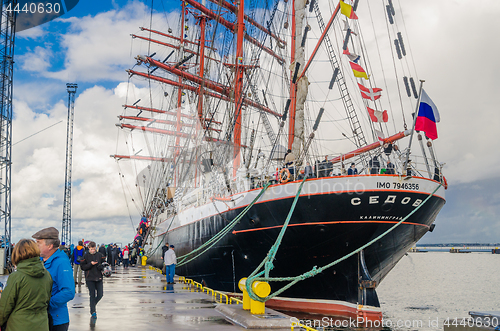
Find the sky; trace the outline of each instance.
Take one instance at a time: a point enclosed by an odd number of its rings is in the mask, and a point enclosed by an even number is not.
[[[110,155],[115,153],[118,133],[115,125],[125,102],[127,75],[125,71],[135,64],[134,56],[146,53],[131,42],[130,34],[139,32],[139,26],[148,26],[151,18],[150,1],[124,1],[86,0],[78,3],[74,9],[54,21],[16,34],[15,52],[12,187],[12,234],[14,242],[48,226],[61,227],[64,186],[67,104],[66,83],[78,83],[75,106],[72,181],[72,227],[73,242],[81,238],[107,243],[112,242],[126,243],[132,241],[139,219],[139,213],[133,202],[125,198],[119,167]],[[500,123],[495,97],[499,90],[498,76],[500,69],[491,58],[500,48],[495,32],[499,30],[500,2],[479,2],[472,6],[467,1],[397,0],[405,9],[405,22],[414,59],[420,78],[426,80],[425,89],[439,109],[442,121],[438,125],[439,138],[434,143],[440,162],[446,162],[445,175],[448,179],[447,202],[437,219],[435,231],[425,235],[420,243],[459,242],[500,242],[500,190],[499,153],[496,134]],[[174,0],[156,0],[153,15],[155,23],[173,16]],[[51,125],[55,126],[25,140],[21,140]]]

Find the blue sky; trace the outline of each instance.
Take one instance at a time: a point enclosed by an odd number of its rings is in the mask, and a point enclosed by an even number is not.
[[[47,226],[61,227],[67,107],[66,82],[79,84],[75,112],[75,129],[73,175],[73,239],[85,236],[100,241],[128,242],[134,233],[133,223],[138,223],[138,215],[131,203],[126,204],[116,165],[108,156],[116,151],[117,132],[114,126],[124,101],[127,78],[125,71],[135,63],[134,56],[145,51],[131,41],[130,34],[138,32],[141,25],[148,25],[151,1],[107,1],[83,0],[70,12],[56,20],[17,34],[15,46],[14,106],[14,142],[62,120],[63,122],[15,146],[13,152],[13,240],[29,236],[34,230]],[[500,242],[500,227],[497,218],[500,213],[500,202],[498,192],[500,154],[496,145],[500,117],[494,96],[498,93],[499,66],[493,64],[487,68],[473,63],[478,51],[486,49],[493,54],[500,50],[494,34],[499,28],[496,17],[500,12],[500,3],[478,4],[473,8],[462,3],[424,0],[408,3],[407,29],[417,31],[413,36],[412,52],[421,76],[427,79],[426,90],[440,109],[442,120],[438,128],[440,137],[436,142],[436,150],[441,161],[445,163],[450,188],[447,192],[448,201],[436,222],[436,230],[423,238],[422,243],[461,241]],[[154,0],[154,22],[162,22],[177,6],[179,2],[171,0]],[[479,25],[482,32],[476,33]]]
[[[15,44],[15,53],[16,57],[28,62],[33,60],[37,57],[29,58],[24,58],[38,49],[43,48],[51,51],[50,61],[46,64],[49,71],[56,72],[64,69],[65,65],[66,57],[65,47],[62,43],[65,35],[72,32],[74,26],[70,23],[76,18],[81,19],[87,17],[94,17],[100,13],[104,13],[119,10],[126,1],[105,1],[88,0],[80,2],[69,12],[57,19],[53,21],[45,23],[38,27],[18,33]],[[52,79],[47,77],[43,77],[37,72],[33,72],[25,68],[21,68],[18,64],[15,69],[15,78],[17,82],[21,82],[36,79],[38,83],[45,81],[60,81],[60,78]],[[50,104],[65,97],[66,92],[63,87],[59,93],[51,93]],[[116,79],[104,79],[100,78],[98,83],[107,88],[112,87]],[[95,81],[91,82],[87,81],[77,80],[81,91],[95,84]],[[43,111],[44,105],[37,105],[38,110]],[[163,3],[171,3],[171,1],[163,1]],[[142,1],[142,3],[151,3],[148,1]],[[73,78],[68,76],[69,79]]]

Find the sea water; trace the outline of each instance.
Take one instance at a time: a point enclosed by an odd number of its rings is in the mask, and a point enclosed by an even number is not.
[[[425,253],[407,253],[376,289],[378,294],[383,314],[383,320],[368,327],[356,319],[339,320],[313,315],[293,315],[305,324],[317,330],[366,331],[411,331],[415,330],[424,331],[442,331],[444,325],[458,325],[470,317],[469,311],[500,311],[500,254],[482,253],[465,253],[429,252]],[[500,321],[492,321],[493,326],[500,325]]]
[[[469,316],[469,311],[500,311],[500,255],[488,253],[465,253],[429,252],[427,253],[410,253],[404,256],[378,287],[377,291],[384,317],[391,330],[417,330],[430,331],[443,330],[443,324],[451,324]]]

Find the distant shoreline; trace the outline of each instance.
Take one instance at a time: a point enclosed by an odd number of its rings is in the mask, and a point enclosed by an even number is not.
[[[482,247],[486,246],[491,247],[500,247],[500,243],[444,243],[426,244],[422,244],[418,243],[420,244],[416,244],[416,247],[465,247],[463,246],[470,247]]]

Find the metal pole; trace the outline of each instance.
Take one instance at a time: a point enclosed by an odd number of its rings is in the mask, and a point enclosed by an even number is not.
[[[432,174],[431,173],[429,164],[425,150],[422,139],[422,136],[419,132],[418,137],[419,144],[420,144],[424,159],[429,176],[429,178],[432,178]]]
[[[12,246],[11,241],[11,175],[12,153],[12,125],[13,111],[12,107],[13,85],[14,44],[15,38],[16,10],[8,12],[6,9],[9,3],[13,9],[17,2],[14,0],[4,0],[1,2],[0,29],[0,218],[4,223],[5,267],[10,258]],[[0,273],[3,274],[3,269]]]
[[[423,87],[423,82],[424,84],[425,80],[420,80],[420,84],[418,101],[416,107],[411,133],[409,144],[408,146],[406,159],[405,166],[406,164],[405,174],[408,174],[407,170],[409,169],[409,163],[408,165],[409,160],[409,156],[413,137],[415,129],[416,121],[418,114]]]
[[[77,91],[77,84],[68,83],[66,84],[68,93],[68,108],[67,131],[66,156],[65,181],[64,199],[63,206],[63,213],[61,237],[61,241],[71,245],[72,238],[71,231],[72,227],[71,216],[71,199],[72,177],[72,156],[73,134],[74,108],[76,89]]]

